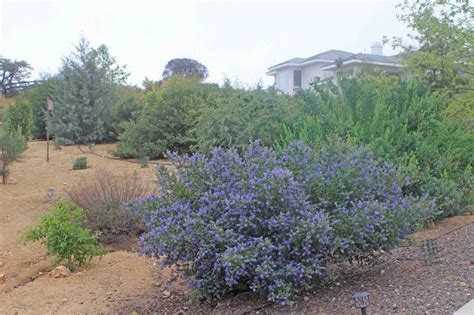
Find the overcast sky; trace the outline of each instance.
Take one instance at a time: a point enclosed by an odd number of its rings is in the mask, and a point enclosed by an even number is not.
[[[140,85],[145,76],[155,80],[160,79],[165,65],[171,58],[184,57],[195,59],[207,66],[210,73],[209,82],[221,82],[225,77],[251,86],[262,81],[265,85],[273,83],[270,77],[265,76],[266,69],[270,66],[294,57],[308,57],[332,48],[354,52],[370,52],[370,44],[375,41],[381,41],[383,36],[402,36],[407,32],[405,26],[395,19],[398,11],[395,6],[399,1],[380,0],[376,1],[308,1],[304,2],[290,1],[172,1],[83,1],[79,2],[0,0],[0,55],[8,58],[26,60],[39,72],[55,73],[61,63],[61,58],[69,53],[82,34],[91,41],[93,45],[106,44],[120,64],[126,64],[131,75],[128,82]],[[384,48],[384,54],[394,54],[387,44]]]

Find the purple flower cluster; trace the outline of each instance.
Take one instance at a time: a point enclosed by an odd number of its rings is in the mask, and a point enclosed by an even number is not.
[[[230,291],[245,288],[266,295],[269,300],[285,303],[290,302],[297,291],[311,288],[327,275],[326,264],[336,257],[352,258],[369,257],[374,250],[394,246],[428,208],[423,202],[402,196],[403,178],[392,165],[378,165],[367,151],[342,144],[330,149],[317,152],[300,143],[293,143],[280,155],[256,141],[242,154],[216,147],[208,157],[200,154],[189,156],[170,155],[177,168],[171,172],[160,166],[158,171],[160,193],[145,200],[139,200],[134,205],[135,210],[140,213],[147,225],[147,231],[142,237],[142,251],[146,254],[162,257],[166,266],[181,265],[191,286],[201,295],[218,297]]]

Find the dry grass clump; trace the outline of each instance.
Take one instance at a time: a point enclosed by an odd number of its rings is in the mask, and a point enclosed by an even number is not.
[[[137,235],[143,231],[143,225],[140,219],[127,205],[129,201],[133,201],[137,198],[146,198],[152,191],[151,185],[146,183],[136,174],[125,174],[121,176],[117,176],[106,170],[98,169],[90,178],[85,178],[79,183],[73,186],[67,193],[72,202],[84,210],[86,217],[86,226],[92,230],[101,232],[101,242],[108,244],[116,243],[125,235],[130,236]]]

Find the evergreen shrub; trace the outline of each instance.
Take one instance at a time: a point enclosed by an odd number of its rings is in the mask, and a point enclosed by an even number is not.
[[[143,253],[155,256],[164,256],[163,265],[174,267],[179,266],[199,297],[219,297],[230,291],[248,289],[259,293],[282,304],[291,302],[297,292],[313,288],[328,276],[328,264],[341,260],[369,261],[378,250],[391,248],[419,224],[430,217],[432,206],[430,202],[403,195],[405,179],[392,164],[377,164],[370,152],[341,143],[333,147],[316,152],[302,143],[293,143],[279,155],[274,150],[263,146],[257,141],[240,154],[233,149],[214,148],[208,157],[197,153],[190,156],[170,155],[176,166],[176,172],[162,167],[158,171],[160,194],[135,202],[134,207],[146,223],[146,233],[141,237]]]
[[[73,164],[73,170],[78,170],[87,169],[88,165],[87,164],[87,158],[85,157],[80,157],[76,158]]]

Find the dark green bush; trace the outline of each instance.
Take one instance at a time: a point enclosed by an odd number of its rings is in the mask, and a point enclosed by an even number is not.
[[[16,133],[6,133],[2,135],[0,133],[0,161],[1,163],[0,176],[2,176],[2,181],[5,185],[9,174],[9,164],[10,164],[18,159],[21,153],[23,153],[26,149],[26,142],[23,136]]]
[[[73,170],[79,170],[86,169],[88,167],[87,162],[87,158],[85,157],[80,157],[76,158],[73,164]]]
[[[144,108],[135,121],[132,121],[124,125],[125,130],[119,137],[119,141],[114,155],[120,157],[125,158],[138,157],[139,154],[143,154],[152,158],[162,157],[166,150],[170,150],[183,153],[190,152],[192,146],[196,144],[196,139],[192,136],[191,131],[194,121],[194,117],[200,104],[204,102],[211,90],[210,86],[201,83],[197,80],[178,77],[174,77],[167,80],[157,91],[153,90],[146,94]]]
[[[117,139],[120,134],[124,132],[124,125],[129,122],[135,120],[137,116],[143,108],[144,102],[144,96],[143,92],[139,89],[134,87],[125,86],[121,86],[116,89],[116,100],[113,104],[110,111],[111,122],[113,137],[113,139]]]
[[[147,156],[143,154],[139,154],[139,161],[141,168],[147,168],[149,165],[150,158]]]
[[[9,106],[6,111],[4,117],[4,128],[7,133],[18,133],[22,135],[26,140],[30,139],[32,134],[33,120],[33,115],[31,105],[29,101],[26,97],[22,96],[16,96],[14,104]]]
[[[53,208],[52,212],[41,216],[35,226],[29,229],[25,235],[25,241],[30,242],[39,241],[47,247],[49,253],[55,256],[53,265],[57,265],[66,260],[68,268],[73,270],[76,265],[82,265],[96,256],[101,256],[105,254],[106,250],[98,244],[98,233],[93,234],[89,230],[82,227],[85,216],[83,211],[70,203],[64,202],[60,202]]]
[[[46,80],[34,86],[27,91],[26,96],[31,104],[33,117],[33,121],[32,136],[35,139],[46,139],[46,121],[45,112],[47,109],[47,97],[52,95],[54,89],[55,79],[47,78]]]
[[[338,87],[332,82],[325,82],[316,86],[310,90],[300,92],[296,97],[305,103],[281,129],[282,138],[277,140],[277,146],[283,147],[292,140],[302,140],[314,146],[329,143],[338,138],[354,143],[367,145],[374,153],[377,160],[394,163],[410,172],[412,183],[405,189],[420,196],[427,194],[435,198],[438,208],[438,219],[463,212],[472,201],[473,177],[471,170],[474,148],[474,133],[465,126],[469,123],[460,124],[454,123],[445,112],[450,99],[446,93],[432,93],[425,82],[414,79],[401,80],[397,78],[375,73],[362,73],[351,78],[343,77],[338,78]],[[455,117],[456,112],[452,108],[450,112]],[[460,100],[462,109],[466,107]]]
[[[226,148],[236,148],[240,150],[244,149],[250,141],[258,139],[264,144],[268,145],[273,144],[275,137],[279,136],[275,133],[275,125],[280,125],[285,113],[290,111],[292,107],[296,106],[296,101],[288,96],[280,95],[262,90],[247,90],[235,89],[229,86],[220,89],[218,93],[213,94],[214,97],[213,102],[202,104],[193,129],[193,133],[197,143],[195,147],[199,152],[209,152],[216,146],[220,146]]]

